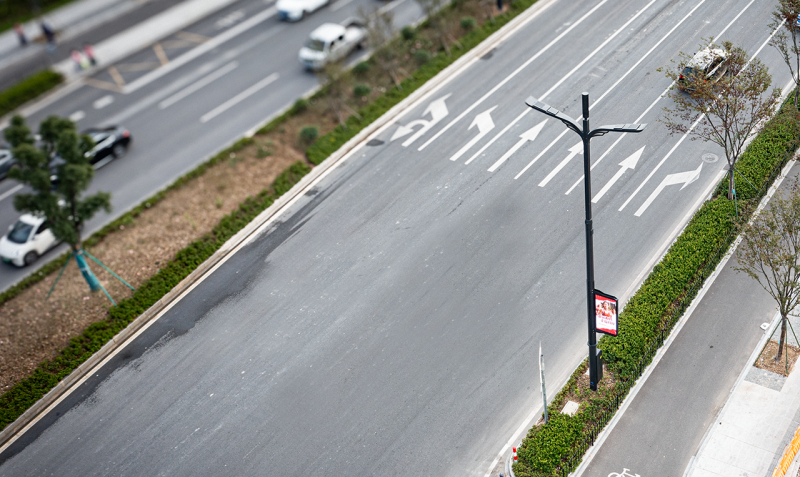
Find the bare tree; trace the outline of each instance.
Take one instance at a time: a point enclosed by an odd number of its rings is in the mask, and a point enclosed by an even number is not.
[[[327,101],[330,112],[334,115],[341,126],[346,129],[346,121],[345,112],[360,118],[357,112],[351,108],[346,104],[348,89],[350,82],[350,71],[339,62],[330,61],[324,67],[316,72],[321,87],[325,89],[325,97]]]
[[[671,134],[688,134],[693,141],[699,139],[715,143],[723,149],[729,168],[729,183],[728,198],[733,199],[735,190],[734,175],[736,162],[743,151],[748,137],[759,132],[772,114],[780,99],[780,89],[776,88],[766,95],[772,81],[767,67],[756,58],[749,58],[745,51],[728,41],[719,46],[707,42],[702,51],[693,57],[681,52],[677,69],[666,67],[666,76],[674,81],[670,94],[674,106],[663,108],[665,115],[659,119],[667,128]]]
[[[778,30],[770,40],[770,44],[779,51],[786,64],[789,68],[791,75],[795,83],[794,100],[795,107],[798,108],[798,87],[800,87],[800,45],[798,44],[800,39],[800,33],[797,26],[798,15],[800,12],[800,0],[780,0],[772,14],[774,20],[769,24],[770,31]]]
[[[397,46],[393,41],[397,33],[395,28],[391,11],[383,11],[375,6],[371,12],[359,7],[359,15],[363,20],[367,29],[369,44],[376,50],[372,56],[383,72],[389,76],[398,89],[401,89],[401,76],[408,76],[404,69],[399,65],[399,55]]]
[[[460,47],[460,43],[449,33],[449,25],[448,18],[443,14],[442,10],[446,5],[445,0],[416,0],[427,18],[430,26],[442,47],[448,56],[450,56],[450,43],[454,43]]]
[[[800,303],[800,182],[796,179],[790,184],[788,193],[784,195],[778,193],[772,198],[768,207],[750,223],[743,225],[742,241],[737,251],[738,266],[734,270],[745,273],[757,281],[777,302],[781,320],[780,339],[775,361],[780,361],[787,336],[787,323],[789,315]]]

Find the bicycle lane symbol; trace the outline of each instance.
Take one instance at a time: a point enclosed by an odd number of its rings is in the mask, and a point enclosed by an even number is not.
[[[632,474],[628,473],[630,469],[624,468],[623,469],[622,473],[619,473],[613,472],[609,474],[608,473],[608,477],[642,477],[638,474]]]

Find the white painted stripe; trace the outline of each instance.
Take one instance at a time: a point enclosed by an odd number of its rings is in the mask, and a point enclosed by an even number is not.
[[[7,191],[1,195],[0,196],[0,201],[1,201],[7,198],[20,190],[24,187],[22,184],[19,184]]]
[[[106,95],[94,101],[93,106],[96,109],[101,109],[113,103],[114,101],[114,96],[110,95]]]
[[[478,100],[471,105],[421,146],[417,149],[421,151],[445,132],[457,122],[461,120],[480,104],[497,91],[518,74],[531,63],[548,50],[559,41],[566,36],[576,27],[609,0],[603,0],[564,31],[549,43],[521,65]]]
[[[229,63],[218,70],[195,82],[179,92],[164,100],[159,105],[159,109],[166,109],[166,108],[206,86],[217,79],[232,71],[238,67],[238,62],[234,61]]]
[[[335,12],[336,11],[347,5],[353,1],[354,0],[337,0],[332,6],[331,4],[330,10]]]
[[[130,83],[123,88],[123,94],[129,94],[143,87],[219,46],[256,26],[275,15],[278,10],[274,7],[270,7],[222,33],[178,57],[169,63],[153,71]]]
[[[256,93],[278,79],[279,75],[278,73],[273,73],[257,83],[204,115],[200,119],[201,123],[205,123]]]
[[[70,115],[69,118],[71,121],[76,122],[80,121],[82,119],[86,116],[85,112],[82,110],[78,110]]]
[[[555,139],[541,152],[527,165],[513,178],[517,179],[523,174],[537,161],[559,140],[570,130],[565,128],[559,136]]]

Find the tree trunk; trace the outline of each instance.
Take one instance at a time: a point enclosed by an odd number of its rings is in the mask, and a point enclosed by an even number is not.
[[[734,175],[734,170],[732,165],[730,166],[729,177],[729,189],[727,197],[730,201],[734,199],[735,186]]]
[[[794,93],[794,104],[796,109],[798,109],[798,91],[800,88],[796,87]]]
[[[75,246],[72,247],[76,262],[81,272],[91,291],[96,291],[101,289],[100,284],[96,277],[91,270],[86,262],[84,258],[83,253],[80,249]]]
[[[781,330],[779,342],[778,349],[777,353],[774,359],[775,362],[779,362],[782,356],[784,345],[786,339],[787,329],[786,325],[787,317],[782,316],[781,321]]]

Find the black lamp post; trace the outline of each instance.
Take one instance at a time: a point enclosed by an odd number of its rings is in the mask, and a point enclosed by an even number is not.
[[[594,279],[593,244],[591,176],[590,151],[590,138],[603,135],[609,132],[623,132],[638,133],[645,129],[646,124],[624,124],[604,126],[590,131],[589,124],[589,100],[588,93],[584,92],[582,96],[583,122],[582,127],[578,125],[577,121],[548,105],[539,101],[533,97],[529,97],[525,102],[529,107],[559,120],[581,137],[584,148],[585,229],[586,233],[587,301],[588,335],[590,378],[590,388],[596,392],[598,382],[602,379],[601,355],[602,351],[596,348],[595,298]]]

